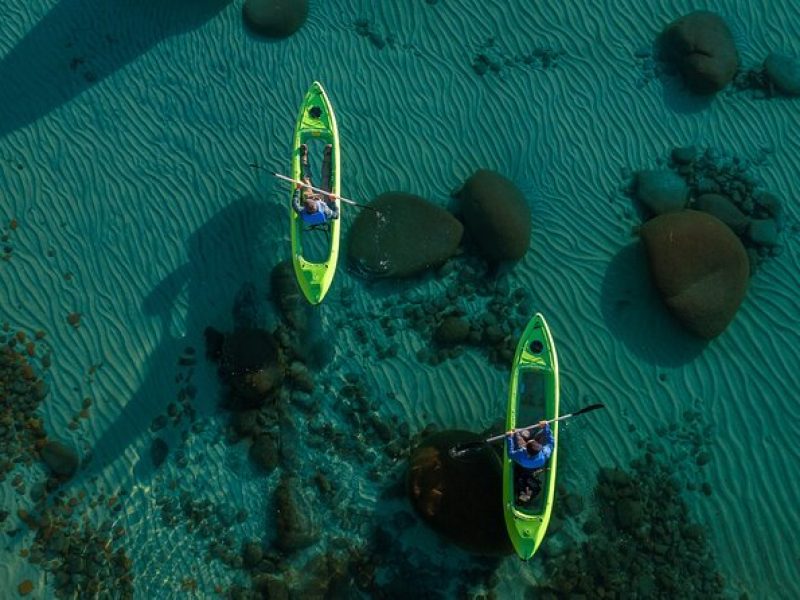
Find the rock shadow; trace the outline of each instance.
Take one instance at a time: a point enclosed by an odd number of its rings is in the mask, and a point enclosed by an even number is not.
[[[685,331],[681,324],[669,312],[651,281],[645,248],[638,241],[625,247],[613,258],[606,271],[601,292],[601,310],[609,330],[640,358],[648,363],[661,366],[676,367],[690,362],[703,351],[708,343]]]
[[[0,62],[0,138],[28,125],[66,103],[144,54],[164,39],[199,27],[215,16],[229,4],[232,0],[174,0],[167,2],[156,0],[60,0],[19,42]]]

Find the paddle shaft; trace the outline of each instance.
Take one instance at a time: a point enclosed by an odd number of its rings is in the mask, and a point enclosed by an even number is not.
[[[575,415],[577,413],[570,413],[565,415],[544,422],[547,424],[549,424],[569,418]],[[491,437],[485,440],[486,443],[490,443],[504,438],[508,434],[504,433],[496,436]],[[539,427],[539,423],[537,423],[532,425],[521,428],[515,429],[512,431],[515,433]]]
[[[336,195],[306,183],[278,173],[272,172],[272,175],[280,179],[305,187],[314,191],[328,196],[333,198],[337,198],[345,203],[378,212],[375,208],[355,202],[355,201]]]

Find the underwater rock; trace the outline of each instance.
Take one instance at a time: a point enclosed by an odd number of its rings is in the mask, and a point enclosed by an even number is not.
[[[481,554],[496,555],[509,554],[512,550],[505,525],[501,494],[502,484],[501,462],[497,453],[487,445],[458,458],[450,457],[449,450],[457,444],[476,441],[478,437],[473,433],[456,430],[450,430],[431,434],[412,452],[407,477],[407,491],[412,504],[419,515],[429,526],[464,549]],[[495,489],[499,493],[486,493]]]
[[[291,260],[284,260],[273,267],[270,277],[272,299],[279,310],[282,317],[293,328],[303,331],[307,329],[310,312],[309,306],[302,293],[297,281]]]
[[[348,259],[350,267],[356,274],[366,277],[410,277],[431,268],[440,266],[455,253],[462,238],[463,225],[447,211],[415,195],[399,192],[387,192],[378,197],[369,204],[377,210],[362,210],[351,225],[348,242]]]
[[[151,444],[150,451],[151,460],[154,468],[157,469],[163,464],[167,457],[169,452],[169,445],[161,438],[154,438]]]
[[[257,436],[250,448],[249,453],[250,459],[265,472],[270,472],[277,467],[279,460],[279,454],[278,443],[275,436],[265,433]]]
[[[285,374],[285,367],[283,354],[274,336],[266,330],[252,328],[248,329],[238,329],[225,337],[220,364],[220,374],[230,387],[229,401],[232,409],[239,410],[261,406],[265,400],[273,396],[279,388]]]
[[[480,169],[470,176],[454,196],[460,200],[460,206],[465,227],[486,259],[493,262],[521,259],[530,245],[532,227],[531,222],[531,211],[522,193],[509,179],[491,170]]]
[[[450,345],[462,343],[467,341],[470,331],[470,326],[469,321],[462,317],[454,316],[451,315],[444,318],[434,333],[434,337],[437,342],[444,345]]]
[[[70,478],[76,471],[79,465],[79,458],[75,450],[58,441],[51,440],[47,442],[41,451],[41,458],[55,475],[62,478]]]
[[[748,217],[726,196],[718,194],[704,194],[695,200],[693,207],[697,210],[706,212],[714,216],[730,227],[737,235],[743,234],[747,229],[750,221]]]
[[[736,73],[739,63],[738,53],[730,30],[724,20],[718,15],[709,11],[694,11],[672,22],[661,34],[658,41],[660,58],[676,66],[688,88],[696,94],[705,95],[716,93],[730,83]]]
[[[748,238],[755,245],[773,247],[777,245],[778,241],[779,231],[776,221],[773,219],[754,219],[749,224],[747,231]]]
[[[755,198],[755,203],[758,208],[764,211],[765,215],[775,219],[778,223],[783,215],[782,200],[775,195],[764,191]]]
[[[671,170],[646,170],[637,172],[636,177],[636,198],[649,210],[656,215],[683,209],[686,205],[689,195],[689,189],[684,179]]]
[[[800,58],[775,53],[771,53],[764,61],[764,71],[770,83],[779,91],[784,94],[791,96],[800,96]]]
[[[308,497],[299,478],[295,476],[283,476],[276,491],[277,533],[276,543],[281,549],[290,552],[307,547],[316,541],[320,534],[313,502]]]
[[[749,274],[749,261],[742,243],[729,227],[712,215],[694,210],[685,210],[665,214],[654,218],[641,227],[640,234],[646,248],[652,277],[666,305],[688,330],[700,337],[710,339],[722,333],[733,318],[746,293]]]
[[[243,8],[243,16],[246,24],[256,33],[273,38],[284,38],[293,34],[305,23],[308,13],[308,0],[245,0]]]

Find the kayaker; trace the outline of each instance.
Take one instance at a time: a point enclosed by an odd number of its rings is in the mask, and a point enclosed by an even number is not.
[[[308,187],[297,184],[292,199],[293,208],[306,224],[313,225],[321,225],[331,219],[339,219],[339,209],[334,196],[324,196],[315,192]],[[301,153],[302,177],[303,182],[308,186],[312,186],[312,180],[308,162],[308,149],[306,144],[302,144],[300,148]],[[330,186],[330,172],[331,144],[325,147],[323,158],[322,172],[327,175],[327,181],[323,182],[322,189],[328,190]]]
[[[509,457],[515,462],[517,502],[524,506],[540,494],[541,484],[536,475],[544,468],[552,453],[554,444],[554,439],[549,424],[545,421],[540,421],[537,425],[541,430],[535,437],[531,438],[530,430],[519,431],[509,430],[506,435]]]
[[[506,435],[507,447],[510,458],[525,469],[534,470],[544,467],[552,454],[554,443],[553,435],[549,425],[546,421],[540,421],[537,425],[541,430],[532,440],[530,436],[530,430],[517,431],[509,430]]]

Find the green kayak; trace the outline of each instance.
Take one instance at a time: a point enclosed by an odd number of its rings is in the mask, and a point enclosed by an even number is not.
[[[559,378],[556,348],[544,317],[538,312],[527,325],[518,343],[511,372],[506,425],[506,430],[527,426],[542,420],[551,420],[559,417]],[[558,445],[558,421],[550,425],[555,442],[550,460],[538,477],[541,483],[541,493],[525,506],[519,505],[515,491],[515,463],[509,458],[506,445],[504,447],[503,472],[503,501],[506,525],[513,547],[522,559],[528,560],[535,554],[545,535],[552,511],[556,481]]]
[[[323,227],[309,227],[293,209],[290,193],[289,206],[290,212],[292,260],[298,284],[310,304],[320,304],[331,286],[337,265],[340,241],[341,204],[337,198],[336,202],[340,210],[340,219],[330,219]],[[310,154],[328,144],[331,146],[329,191],[338,197],[340,189],[340,154],[338,130],[333,109],[326,93],[320,83],[314,82],[306,94],[300,108],[294,133],[292,155],[292,179],[299,180],[302,176],[300,145],[307,144]],[[314,256],[309,255],[312,235],[316,244],[323,243],[323,249]],[[315,178],[312,183],[318,187],[325,184]]]

